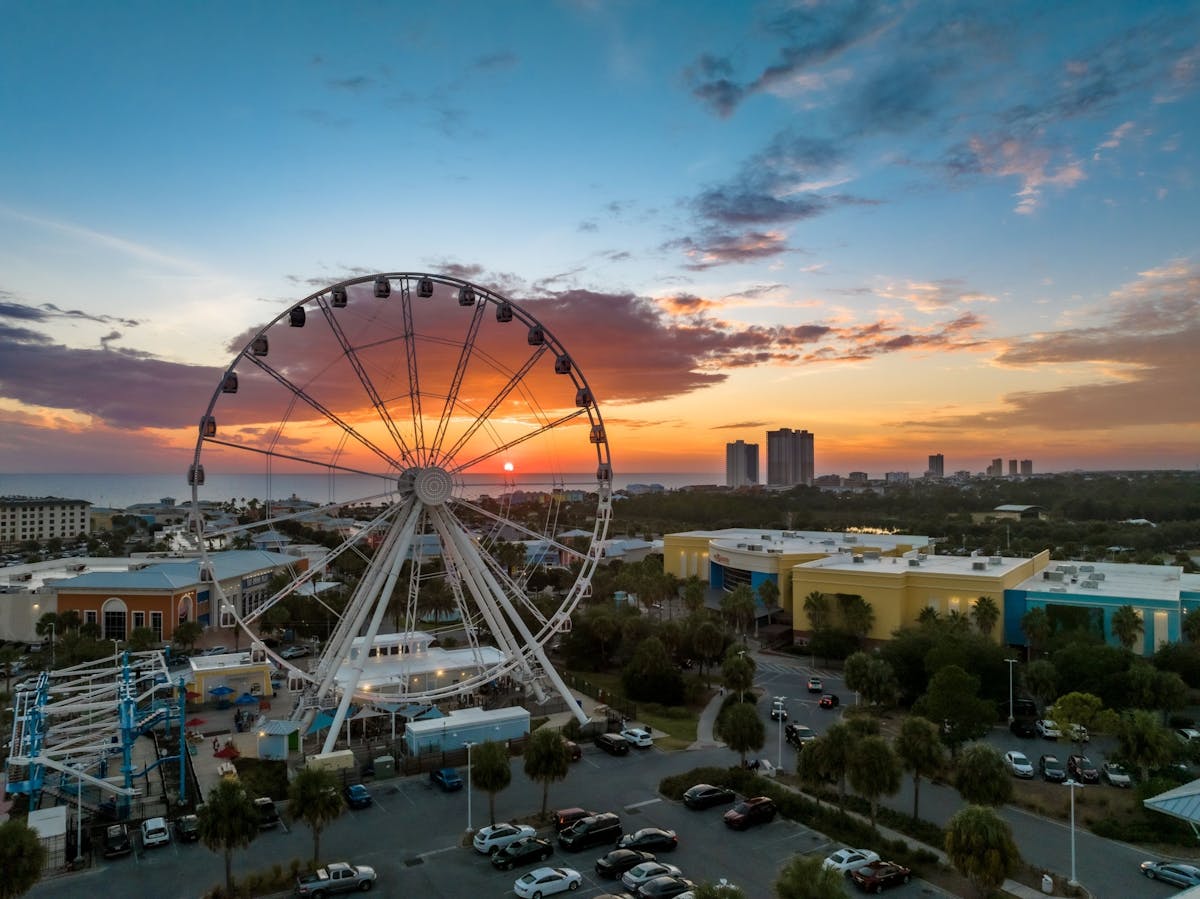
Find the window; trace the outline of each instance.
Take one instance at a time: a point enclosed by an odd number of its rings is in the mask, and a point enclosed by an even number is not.
[[[112,608],[104,610],[103,639],[118,639],[123,640],[127,638],[126,627],[126,613],[124,608]]]
[[[145,612],[139,611],[133,612],[133,626],[135,629],[145,627]]]
[[[159,612],[150,612],[150,629],[155,633],[155,640],[162,641],[163,637],[163,613]]]
[[[94,610],[85,610],[84,615],[84,623],[94,624],[98,624],[98,613]]]

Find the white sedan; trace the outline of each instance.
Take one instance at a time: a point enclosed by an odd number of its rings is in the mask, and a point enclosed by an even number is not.
[[[653,742],[651,735],[647,730],[640,728],[626,728],[619,733],[627,741],[633,745],[640,748],[647,748],[652,747]]]
[[[1035,722],[1035,728],[1038,734],[1045,739],[1056,740],[1061,737],[1061,732],[1057,724],[1053,720],[1047,719],[1040,719]]]
[[[664,875],[681,875],[681,870],[675,866],[655,861],[649,861],[640,863],[627,871],[622,875],[621,880],[625,888],[636,894],[639,887],[653,878]]]
[[[581,884],[583,878],[578,871],[568,868],[539,867],[523,875],[515,881],[513,889],[517,897],[524,899],[540,899],[540,897],[560,892],[577,890]]]
[[[1004,759],[1006,765],[1014,776],[1031,780],[1034,776],[1034,768],[1027,758],[1022,752],[1016,751],[1010,751],[1005,754]]]
[[[481,828],[476,834],[473,841],[474,848],[479,852],[486,855],[490,855],[519,839],[536,836],[536,831],[532,826],[502,823]]]
[[[880,860],[880,856],[873,851],[862,849],[847,848],[840,849],[823,860],[822,864],[823,868],[836,871],[848,876],[853,871]]]

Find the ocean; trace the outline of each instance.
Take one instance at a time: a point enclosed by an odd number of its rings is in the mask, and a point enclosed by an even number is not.
[[[169,497],[181,502],[191,498],[191,490],[182,474],[0,474],[0,496],[55,497],[88,501],[98,507],[122,509],[138,503],[151,503]],[[379,493],[379,480],[365,476],[339,475],[335,480],[320,474],[284,474],[272,476],[270,483],[263,474],[210,475],[201,489],[201,498],[206,500],[281,499],[293,496],[320,503],[349,502]],[[535,474],[514,476],[507,483],[493,475],[464,476],[462,494],[472,499],[484,494],[496,495],[514,490],[548,491],[559,485],[568,489],[595,489],[595,476],[577,473],[557,476]],[[632,473],[622,476],[618,471],[613,478],[614,488],[620,490],[636,484],[658,484],[668,490],[697,485],[716,485],[724,482],[724,473]]]

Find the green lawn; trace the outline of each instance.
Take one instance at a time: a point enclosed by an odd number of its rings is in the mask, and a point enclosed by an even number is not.
[[[671,707],[672,715],[666,714],[666,708],[636,702],[639,722],[657,731],[664,732],[667,736],[656,739],[656,745],[663,750],[685,749],[696,740],[699,715],[702,707]],[[566,672],[574,676],[571,686],[607,704],[612,696],[624,697],[620,674],[615,672],[589,672]]]

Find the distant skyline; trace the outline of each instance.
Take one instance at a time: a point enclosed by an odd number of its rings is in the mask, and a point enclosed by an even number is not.
[[[722,473],[726,444],[790,427],[815,434],[815,473],[925,471],[929,454],[944,453],[946,471],[984,471],[993,458],[1033,459],[1035,471],[1198,468],[1200,448],[1200,0],[1155,3],[711,2],[645,4],[583,0],[505,4],[99,4],[50,2],[6,5],[0,45],[0,114],[10,128],[0,152],[0,472],[184,472],[200,418],[223,370],[254,329],[324,284],[375,271],[436,271],[470,279],[524,304],[567,345],[600,401],[616,471]]]

